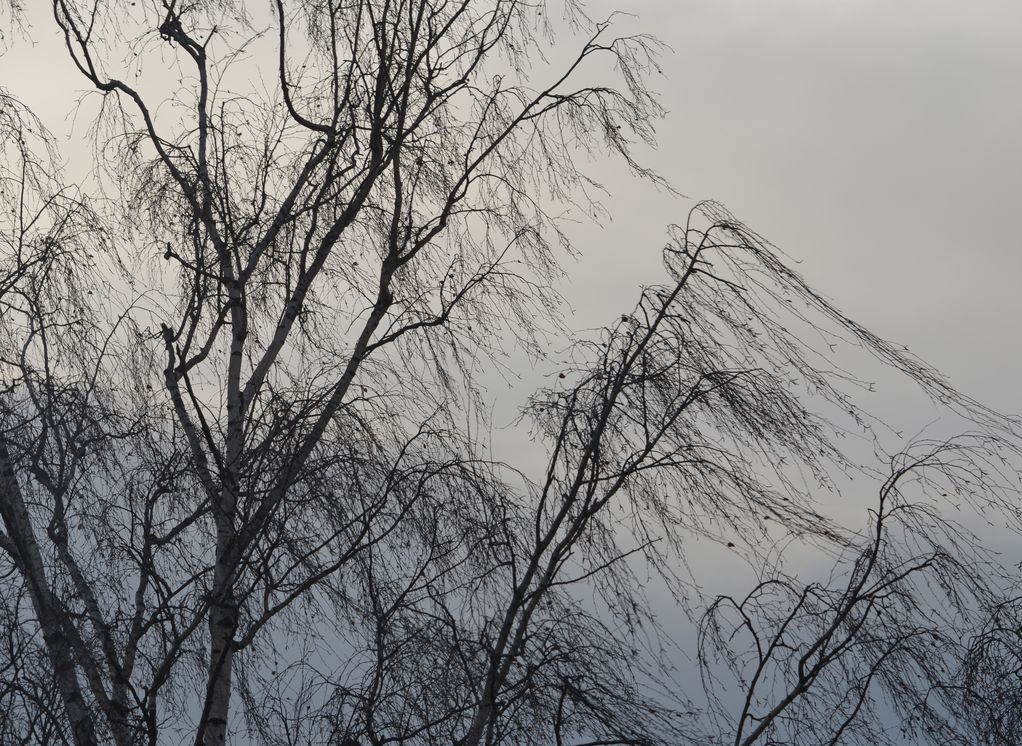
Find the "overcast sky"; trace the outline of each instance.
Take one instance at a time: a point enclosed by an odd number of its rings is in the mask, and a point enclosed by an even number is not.
[[[1012,412],[1022,411],[1018,325],[1022,302],[1017,286],[1022,273],[1022,239],[1015,225],[1022,188],[1022,3],[987,0],[633,0],[626,9],[675,50],[664,61],[663,102],[671,112],[663,128],[657,164],[678,190],[693,198],[719,198],[748,224],[800,260],[805,277],[858,320],[908,347],[950,375],[957,385],[991,405]],[[593,241],[594,265],[615,268],[596,281],[609,291],[631,280],[655,280],[662,224],[683,218],[677,202],[628,187],[612,202],[617,219],[608,242]],[[591,4],[596,14],[622,4],[601,0]],[[649,237],[646,253],[632,236]]]
[[[881,335],[901,342],[948,374],[960,389],[1003,411],[1022,413],[1018,320],[1022,315],[1022,239],[1016,227],[1022,184],[1022,2],[992,0],[590,0],[593,17],[621,8],[637,15],[626,28],[651,31],[674,49],[664,60],[660,91],[669,115],[663,125],[656,164],[677,190],[694,199],[715,198],[798,260],[807,279],[852,316]],[[682,221],[690,203],[625,180],[606,202],[615,219],[602,227],[578,231],[584,256],[570,272],[569,298],[577,310],[575,326],[597,325],[632,305],[638,284],[664,280],[659,260],[667,223]],[[59,137],[67,134],[72,90],[80,88],[48,25],[31,30],[36,46],[20,43],[0,60],[0,82],[41,114]]]
[[[853,316],[883,335],[900,341],[950,375],[962,389],[1005,411],[1022,412],[1017,324],[1022,304],[1016,285],[1022,274],[1022,240],[1015,228],[1016,203],[1022,193],[1022,3],[997,0],[589,0],[592,16],[601,18],[617,8],[636,15],[622,27],[652,32],[670,46],[658,85],[668,114],[654,163],[678,190],[693,199],[720,199],[743,220],[799,260],[805,277]],[[602,323],[602,306],[611,314],[632,303],[637,283],[663,279],[659,258],[666,224],[682,220],[689,203],[624,180],[607,202],[615,220],[598,230],[579,230],[585,257],[571,272],[578,326]],[[59,136],[68,134],[74,90],[82,90],[52,31],[52,20],[42,14],[30,32],[36,44],[18,43],[5,55],[1,83],[38,111]]]
[[[665,280],[659,257],[668,223],[682,222],[693,199],[717,198],[752,227],[797,259],[806,278],[853,317],[879,334],[905,344],[947,374],[959,388],[1002,412],[1022,413],[1017,319],[1022,315],[1022,295],[1015,290],[1022,273],[1022,241],[1015,229],[1016,201],[1022,193],[1022,3],[991,0],[589,0],[594,19],[624,9],[635,16],[619,21],[620,32],[650,31],[671,47],[663,60],[664,77],[654,82],[669,113],[661,128],[659,152],[646,156],[688,201],[652,190],[599,163],[593,166],[614,188],[605,202],[614,219],[599,227],[580,227],[576,236],[584,257],[569,267],[568,297],[577,311],[570,323],[577,328],[599,326],[633,305],[639,284]],[[70,133],[74,98],[85,87],[68,60],[42,2],[29,8],[31,43],[17,40],[4,56],[0,82],[36,110],[60,139]],[[936,416],[922,399],[909,400],[882,388],[868,407],[913,433]],[[64,140],[74,173],[89,167],[88,151]],[[527,374],[519,390],[504,398],[510,413],[536,381]],[[168,73],[148,67],[145,77],[159,80]],[[498,431],[497,440],[519,437]]]
[[[1022,315],[1022,295],[1015,290],[1022,273],[1022,241],[1015,229],[1016,201],[1022,193],[1022,3],[995,0],[589,0],[594,19],[624,9],[635,16],[619,21],[620,32],[650,31],[672,48],[663,58],[664,77],[655,81],[669,114],[662,125],[658,153],[645,155],[687,200],[653,190],[600,163],[593,166],[613,188],[605,203],[614,219],[601,226],[580,227],[576,236],[584,257],[569,267],[568,297],[577,312],[570,323],[577,328],[599,326],[633,305],[639,284],[664,281],[660,252],[668,223],[682,222],[693,199],[715,198],[798,261],[804,277],[850,315],[879,334],[902,343],[946,373],[959,388],[1002,412],[1022,413],[1017,319]],[[68,60],[43,3],[29,7],[30,41],[17,40],[4,56],[0,82],[37,111],[60,139],[70,133],[75,96],[85,87]],[[935,416],[922,399],[908,400],[882,388],[869,408],[914,433]],[[85,173],[90,153],[78,144],[86,123],[78,121],[79,140],[65,141],[73,172]],[[520,391],[505,399],[512,411],[536,381],[527,374]],[[158,81],[168,73],[148,67],[145,77]]]

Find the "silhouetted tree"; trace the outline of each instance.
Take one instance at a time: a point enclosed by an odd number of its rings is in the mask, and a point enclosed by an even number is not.
[[[956,697],[960,705],[961,719],[970,742],[987,746],[1006,746],[1019,742],[1022,737],[1022,701],[1018,695],[1020,678],[1022,674],[1022,619],[1017,595],[998,598],[984,610],[985,614],[964,639],[965,652],[958,675],[943,686],[949,697]]]
[[[570,350],[551,386],[533,395],[522,416],[549,457],[541,474],[524,474],[489,453],[483,375],[509,339],[541,360],[557,320],[558,260],[570,248],[561,215],[600,212],[582,155],[616,155],[641,177],[659,181],[631,155],[635,141],[651,143],[660,106],[645,84],[660,47],[648,36],[615,37],[570,0],[559,6],[510,0],[274,0],[265,11],[230,1],[53,2],[52,9],[72,63],[98,94],[96,189],[88,198],[61,185],[44,129],[10,99],[0,121],[4,150],[1,303],[0,493],[4,700],[12,739],[115,744],[249,740],[266,743],[649,744],[704,740],[705,724],[677,694],[637,572],[642,563],[683,597],[678,570],[691,537],[701,534],[754,547],[772,530],[847,545],[849,537],[814,507],[833,467],[850,465],[837,440],[844,426],[871,429],[854,398],[858,382],[830,365],[827,345],[860,346],[988,433],[977,449],[992,454],[1011,424],[952,389],[938,373],[844,317],[785,265],[773,247],[713,202],[697,206],[663,251],[669,283],[645,289],[633,311]],[[822,668],[830,666],[830,646],[878,583],[893,582],[880,527],[895,508],[879,508],[876,542],[841,596],[820,592],[796,603],[793,618],[820,606]],[[560,73],[539,64],[554,31],[551,13],[567,18],[563,39],[583,39]],[[601,58],[617,68],[618,87],[591,82]],[[169,91],[146,83],[153,64],[172,71]]]
[[[964,437],[940,444],[921,443],[896,459],[890,477],[883,483],[870,528],[859,542],[852,542],[827,581],[806,583],[775,568],[745,597],[719,596],[702,619],[699,655],[712,712],[723,741],[747,746],[759,743],[812,744],[989,743],[1006,744],[1012,741],[982,738],[963,715],[963,693],[978,692],[992,706],[991,694],[1004,690],[992,681],[959,686],[964,665],[976,671],[969,640],[990,604],[995,602],[1006,578],[965,528],[943,518],[931,497],[946,490],[978,496],[981,501],[1011,499],[1015,488],[993,462],[1003,456],[1005,445],[982,437]],[[730,680],[739,695],[727,692]]]

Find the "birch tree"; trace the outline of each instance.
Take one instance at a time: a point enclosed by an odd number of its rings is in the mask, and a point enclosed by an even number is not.
[[[748,746],[759,743],[820,744],[875,744],[930,743],[1001,746],[1013,743],[1014,709],[1008,702],[1004,675],[1018,658],[1005,619],[1015,604],[1003,601],[1003,588],[1011,586],[1010,579],[972,534],[943,515],[938,506],[941,494],[974,493],[981,503],[1012,501],[1015,487],[991,461],[1000,460],[1005,445],[972,435],[944,442],[919,444],[896,457],[860,541],[851,543],[828,578],[806,583],[774,566],[764,566],[763,579],[743,596],[718,595],[702,620],[698,650],[705,688],[711,696],[710,714],[723,741]],[[728,695],[728,684],[737,684],[738,697]],[[990,674],[998,669],[1002,675],[996,682]]]
[[[586,158],[619,158],[638,178],[661,181],[633,152],[652,143],[661,109],[649,87],[661,49],[651,36],[615,36],[615,23],[590,20],[580,5],[499,0],[335,0],[269,3],[51,0],[68,61],[94,93],[96,176],[88,194],[63,186],[45,129],[11,98],[4,109],[3,307],[0,471],[7,689],[12,739],[71,743],[288,743],[627,744],[705,742],[706,722],[677,693],[637,572],[638,562],[683,597],[678,568],[696,534],[754,545],[775,524],[798,536],[840,543],[846,533],[818,510],[813,491],[827,488],[829,469],[850,465],[838,442],[842,427],[871,428],[853,396],[858,382],[832,369],[821,346],[851,343],[919,384],[928,395],[998,439],[1011,424],[956,391],[937,372],[846,318],[789,269],[776,249],[714,202],[701,204],[670,234],[663,252],[667,279],[590,339],[580,338],[557,363],[551,384],[525,403],[521,422],[548,456],[541,473],[526,473],[489,452],[484,371],[506,365],[510,345],[552,365],[546,342],[559,328],[556,280],[572,251],[567,222],[603,211]],[[559,69],[542,58],[576,41],[575,51]],[[799,464],[813,484],[797,483],[786,465]]]

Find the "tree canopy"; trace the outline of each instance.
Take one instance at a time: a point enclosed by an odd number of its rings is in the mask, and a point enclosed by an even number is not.
[[[1018,717],[1005,672],[1018,667],[1013,579],[946,510],[955,503],[1018,527],[1018,424],[959,392],[937,371],[848,318],[795,272],[782,252],[715,201],[698,203],[666,232],[663,252],[664,280],[565,345],[558,284],[573,252],[571,222],[605,211],[593,159],[617,158],[634,176],[670,188],[643,160],[663,111],[650,84],[665,49],[650,35],[617,36],[615,19],[592,20],[581,3],[508,0],[51,1],[67,60],[92,92],[91,175],[72,185],[45,122],[0,88],[0,308],[0,740],[13,743],[648,744],[709,743],[1014,743]],[[843,367],[847,350],[864,352],[969,424],[964,436],[907,447],[891,461],[862,467],[846,436],[871,444],[884,423],[862,404],[863,379]],[[508,350],[522,350],[551,376],[521,407],[520,430],[545,456],[536,471],[492,451],[489,379],[515,359]],[[761,581],[744,596],[692,589],[685,571],[696,536],[744,551]],[[669,626],[643,590],[654,582],[701,622],[695,660],[704,688],[679,693]],[[877,497],[860,502],[867,527],[841,525],[817,500],[843,471],[873,482]],[[807,541],[835,558],[831,578],[801,578],[777,561],[779,540]]]

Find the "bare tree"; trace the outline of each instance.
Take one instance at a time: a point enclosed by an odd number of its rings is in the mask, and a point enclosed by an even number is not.
[[[967,530],[941,516],[931,497],[953,493],[1010,498],[1014,488],[992,463],[1005,445],[971,437],[936,444],[918,443],[912,452],[900,455],[882,487],[869,531],[837,564],[828,582],[803,583],[776,568],[745,597],[719,596],[702,619],[699,653],[706,691],[711,693],[711,709],[723,741],[746,746],[759,743],[822,744],[939,743],[943,744],[1006,743],[1011,741],[979,739],[968,718],[963,718],[961,674],[970,657],[968,638],[979,628],[986,608],[996,601],[1007,578]],[[992,694],[999,688],[987,682],[965,690]],[[738,695],[728,694],[726,683],[734,678]]]
[[[858,382],[830,366],[819,345],[860,346],[987,431],[989,452],[1012,424],[955,391],[933,370],[845,318],[785,265],[773,247],[713,202],[699,205],[664,250],[670,284],[645,290],[633,311],[570,350],[553,385],[532,397],[522,415],[550,456],[543,474],[526,475],[488,453],[483,370],[503,362],[503,339],[544,358],[544,335],[556,329],[558,259],[569,247],[560,212],[599,213],[599,186],[580,167],[582,153],[618,155],[639,177],[659,180],[631,155],[635,141],[651,143],[660,107],[646,86],[660,47],[649,37],[613,38],[610,23],[593,23],[573,1],[563,7],[580,49],[559,73],[534,68],[553,29],[547,5],[507,0],[360,0],[270,3],[264,16],[232,2],[52,2],[70,61],[98,94],[96,193],[89,199],[60,187],[55,167],[34,161],[46,133],[24,113],[4,118],[5,186],[17,209],[4,216],[0,512],[4,528],[7,701],[15,702],[10,728],[28,742],[45,737],[75,744],[250,740],[267,743],[676,744],[705,737],[700,720],[673,690],[660,633],[634,573],[641,562],[683,596],[677,565],[696,533],[754,544],[775,524],[796,535],[846,543],[844,532],[819,513],[812,498],[832,468],[849,465],[837,442],[843,421],[868,432],[871,422],[853,399]],[[238,83],[239,58],[270,53],[275,67],[260,89]],[[856,614],[877,573],[869,566],[856,572],[836,615]],[[165,97],[152,98],[145,74],[157,58],[180,78]],[[617,67],[618,87],[587,83],[601,58]]]
[[[1016,594],[1006,594],[997,598],[985,608],[980,621],[970,629],[963,642],[965,648],[960,668],[953,680],[942,687],[942,692],[957,702],[970,742],[990,746],[1005,746],[1018,742],[1022,734],[1022,715],[1020,711],[1019,684],[1022,656],[1022,621],[1019,616],[1019,600]]]
[[[56,741],[63,728],[55,727],[54,704],[43,683],[52,676],[75,740],[95,740],[95,734],[77,675],[73,640],[68,636],[67,617],[48,566],[40,527],[33,524],[32,503],[21,484],[21,469],[39,461],[43,443],[13,445],[25,424],[21,412],[37,409],[46,413],[48,425],[77,428],[84,422],[68,422],[81,412],[79,392],[62,387],[52,376],[60,376],[64,358],[80,353],[90,360],[87,293],[92,292],[81,282],[78,270],[87,264],[89,255],[103,246],[95,231],[94,215],[77,196],[53,182],[50,144],[40,122],[5,93],[0,98],[0,140],[5,158],[0,176],[0,192],[9,207],[2,242],[4,251],[0,288],[4,319],[3,355],[5,432],[0,444],[0,511],[6,532],[0,534],[0,545],[6,556],[5,574],[10,584],[3,595],[8,644],[7,693],[13,700],[6,725],[26,729],[16,737],[25,739],[44,734]],[[59,496],[45,532],[60,548],[67,539]],[[20,628],[29,601],[39,632],[26,635]],[[52,670],[47,676],[37,679],[40,648],[45,651]],[[43,357],[37,360],[32,354],[36,342]]]

